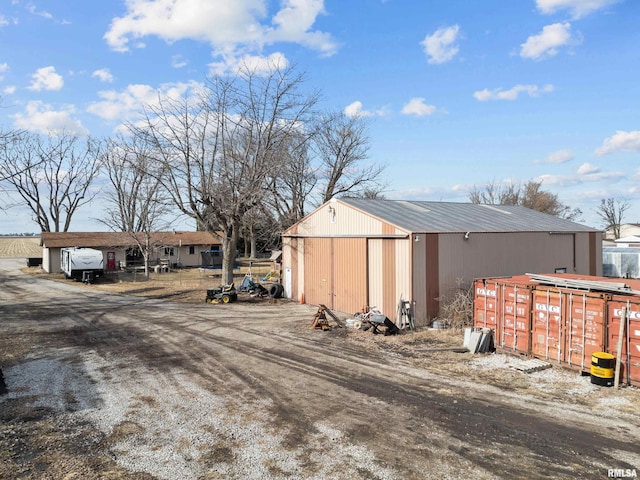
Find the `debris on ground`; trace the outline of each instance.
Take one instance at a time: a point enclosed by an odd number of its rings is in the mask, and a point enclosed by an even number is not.
[[[313,323],[312,328],[316,329],[320,329],[324,331],[330,330],[333,328],[329,323],[327,316],[329,316],[335,323],[338,328],[342,328],[344,326],[342,321],[327,307],[325,305],[321,304],[318,309],[317,313],[315,314]]]
[[[468,349],[472,353],[485,353],[493,350],[492,330],[490,328],[467,327],[464,332],[463,346]]]
[[[547,369],[552,367],[551,363],[542,360],[536,359],[529,359],[523,360],[512,361],[510,368],[520,371],[524,373],[531,373]]]

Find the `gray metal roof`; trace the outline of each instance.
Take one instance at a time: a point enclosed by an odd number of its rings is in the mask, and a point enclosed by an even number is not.
[[[340,201],[409,232],[418,233],[473,232],[594,232],[598,230],[581,224],[519,206],[491,205],[446,202],[389,200],[377,200],[342,198]]]

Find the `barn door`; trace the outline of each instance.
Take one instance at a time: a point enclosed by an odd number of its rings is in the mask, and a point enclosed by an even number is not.
[[[367,285],[366,238],[306,238],[304,245],[304,276],[305,302],[316,305],[323,304],[334,310],[351,313],[361,309],[367,303]]]

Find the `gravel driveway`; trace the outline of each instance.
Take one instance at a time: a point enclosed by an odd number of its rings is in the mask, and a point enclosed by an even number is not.
[[[20,273],[23,261],[0,259],[0,363],[10,393],[0,396],[0,478],[217,479],[286,479],[607,478],[608,469],[640,469],[640,419],[611,400],[589,405],[565,398],[520,393],[506,382],[498,386],[444,373],[441,360],[448,357],[375,348],[349,340],[346,330],[316,331],[309,329],[316,307],[287,302],[277,304],[240,302],[226,305],[186,305],[163,300],[116,295],[43,280]],[[637,405],[638,392],[629,392],[622,403]]]

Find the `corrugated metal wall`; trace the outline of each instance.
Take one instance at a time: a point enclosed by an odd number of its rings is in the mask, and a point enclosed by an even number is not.
[[[331,238],[304,238],[304,257],[303,261],[304,269],[304,293],[306,302],[315,305],[323,304],[331,308],[333,304],[333,286],[331,262]]]
[[[375,239],[368,239],[368,300],[370,306],[374,306],[378,308],[382,308],[384,302],[383,293],[384,283],[380,280],[384,277],[384,272],[382,260],[383,256],[383,240],[379,238]]]
[[[410,300],[411,289],[410,242],[406,237],[406,233],[365,214],[344,206],[339,202],[330,202],[307,217],[288,232],[292,237],[285,237],[283,244],[283,266],[292,268],[291,297],[312,304],[324,304],[333,309],[348,313],[359,311],[368,305],[375,306],[390,318],[394,319],[398,300],[402,293],[405,299]],[[392,238],[396,235],[404,238]],[[387,235],[391,238],[381,238]]]
[[[352,313],[359,310],[366,304],[367,292],[367,269],[366,238],[304,238],[304,264],[305,302],[312,304],[323,304],[334,310]]]
[[[545,232],[506,232],[502,233],[470,233],[467,240],[462,233],[440,234],[439,265],[440,263],[440,291],[442,296],[451,296],[458,286],[458,280],[465,288],[476,278],[520,275],[524,273],[553,273],[557,269],[566,268],[566,273],[590,274],[594,269],[593,262],[598,260],[594,256],[593,242],[599,240],[588,232],[572,234],[564,233],[560,234]],[[600,264],[599,271],[603,270]]]
[[[334,295],[332,308],[339,311],[351,313],[360,310],[360,306],[367,298],[367,254],[366,247],[367,242],[365,238],[335,238],[333,242],[333,289]]]

